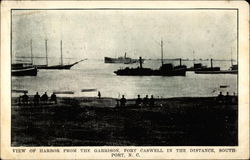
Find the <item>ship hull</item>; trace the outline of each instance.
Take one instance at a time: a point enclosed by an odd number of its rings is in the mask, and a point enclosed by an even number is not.
[[[156,70],[152,70],[147,68],[136,68],[134,69],[120,70],[113,72],[117,75],[122,76],[186,76],[186,68],[173,70],[167,71]]]
[[[36,67],[32,67],[30,68],[16,69],[12,69],[11,74],[13,76],[37,76],[37,68]]]
[[[238,74],[238,71],[236,70],[228,70],[222,71],[223,70],[219,71],[195,71],[196,74]]]
[[[36,67],[39,69],[69,69],[80,62],[84,61],[86,59],[82,59],[84,60],[81,60],[72,64],[66,65],[55,65],[51,66],[43,65],[37,65]]]
[[[139,62],[140,61],[136,59],[126,58],[116,58],[104,57],[104,63],[119,63],[130,64]]]
[[[61,65],[47,66],[37,66],[38,69],[69,69],[75,64],[70,64],[72,65]]]
[[[194,71],[208,72],[220,71],[220,67],[205,67],[203,68],[197,69]]]

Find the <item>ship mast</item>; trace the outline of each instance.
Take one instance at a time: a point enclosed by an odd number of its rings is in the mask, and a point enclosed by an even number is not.
[[[161,60],[163,66],[163,41],[161,39]]]
[[[45,39],[45,45],[46,57],[46,66],[48,66],[48,58],[47,45],[47,39]]]
[[[232,55],[232,47],[231,49],[231,66],[233,66],[233,62]]]
[[[30,50],[31,48],[31,62],[33,66],[33,59],[32,46],[32,38],[30,42],[30,48],[31,46]]]
[[[63,65],[63,60],[62,47],[62,39],[61,42],[61,46],[60,44],[61,54],[61,65]]]
[[[213,61],[212,63],[213,59],[211,57],[211,68],[213,68]]]
[[[195,63],[195,53],[193,49],[193,66]]]

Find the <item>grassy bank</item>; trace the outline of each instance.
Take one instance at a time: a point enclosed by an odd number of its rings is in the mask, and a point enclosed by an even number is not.
[[[56,104],[34,106],[33,104],[27,105],[19,105],[16,98],[12,98],[12,119],[11,134],[12,146],[102,146],[106,145],[115,146],[128,146],[132,145],[137,146],[219,146],[217,145],[228,146],[237,145],[237,141],[238,137],[237,132],[237,105],[232,105],[218,104],[214,97],[198,98],[179,98],[157,99],[154,107],[136,107],[133,99],[129,100],[125,108],[116,108],[117,103],[116,99],[108,98],[96,99],[98,98],[58,98],[58,103]]]

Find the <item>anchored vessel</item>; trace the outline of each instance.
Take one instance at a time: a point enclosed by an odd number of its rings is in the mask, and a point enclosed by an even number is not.
[[[130,64],[139,62],[139,60],[138,59],[134,59],[127,57],[126,56],[126,51],[124,57],[113,58],[109,57],[104,57],[104,62],[107,63],[119,63]],[[143,59],[142,62],[144,61]]]
[[[12,64],[11,67],[11,75],[14,76],[36,76],[37,74],[37,69],[36,67],[31,64],[33,63],[14,63],[16,64]]]
[[[204,68],[195,70],[195,73],[198,74],[237,74],[238,72],[238,65],[233,65],[233,63],[229,70],[220,70],[220,67],[213,67],[212,58],[211,60],[211,67],[207,68],[206,67]],[[231,62],[232,64],[232,61]]]
[[[37,68],[40,69],[69,69],[73,66],[82,61],[84,60],[81,60],[77,62],[70,64],[64,65],[63,62],[62,45],[62,39],[60,44],[61,50],[61,64],[59,65],[55,65],[49,66],[48,64],[48,60],[47,45],[47,40],[45,40],[45,44],[46,58],[46,65],[37,65]]]
[[[14,76],[36,76],[38,71],[36,66],[33,65],[33,61],[32,48],[32,40],[30,41],[31,57],[31,63],[15,63],[11,64],[11,75]]]
[[[135,76],[172,76],[185,76],[186,74],[186,66],[181,64],[181,58],[180,61],[180,65],[176,66],[174,66],[171,64],[164,64],[163,61],[163,41],[161,41],[161,57],[162,65],[158,70],[154,70],[149,68],[143,68],[142,65],[142,59],[141,57],[139,58],[140,66],[136,68],[128,68],[128,67],[124,69],[120,69],[114,72],[117,75]]]

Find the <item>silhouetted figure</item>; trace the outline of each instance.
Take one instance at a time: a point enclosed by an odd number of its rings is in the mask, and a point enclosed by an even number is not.
[[[224,94],[223,96],[221,91],[220,93],[217,97],[217,102],[219,103],[223,103],[224,101]]]
[[[22,97],[22,100],[23,104],[28,104],[29,97],[28,96],[26,93],[26,91]]]
[[[136,100],[136,106],[137,106],[141,105],[142,101],[142,98],[141,100],[140,95],[138,95],[138,98]]]
[[[98,92],[98,94],[99,100],[101,98],[101,94],[99,90]]]
[[[143,98],[143,105],[146,106],[148,105],[149,101],[148,95],[145,95],[147,96]]]
[[[149,103],[151,107],[154,107],[155,103],[155,100],[152,94],[150,100],[149,98]]]
[[[18,105],[20,105],[21,104],[22,96],[19,96],[18,101]]]
[[[34,100],[33,100],[35,105],[39,104],[40,100],[40,96],[37,91],[35,97],[34,95]]]
[[[42,95],[41,100],[42,102],[47,103],[48,99],[48,96],[46,92]]]
[[[227,92],[227,95],[225,97],[225,102],[226,104],[230,104],[231,102],[231,98],[229,94],[229,92]]]
[[[234,91],[232,99],[232,104],[237,104],[238,102],[238,98],[235,93]]]
[[[126,97],[125,99],[123,94],[122,97],[120,100],[120,105],[122,108],[125,107],[126,101]]]
[[[57,103],[57,97],[55,93],[53,92],[50,99],[53,103],[54,101],[56,105]]]

